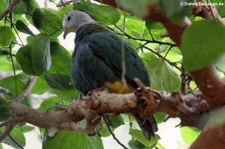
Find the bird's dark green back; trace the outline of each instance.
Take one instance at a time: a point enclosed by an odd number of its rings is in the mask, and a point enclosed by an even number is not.
[[[120,38],[115,35],[104,28],[97,24],[90,24],[84,26],[79,29],[76,34],[75,45],[75,49],[73,53],[72,64],[72,78],[78,90],[80,90],[83,94],[87,94],[88,91],[101,87],[107,82],[113,82],[121,80],[121,76],[123,71],[122,66],[123,56],[122,52],[124,52],[125,64],[125,77],[128,84],[134,88],[138,87],[137,86],[133,79],[136,77],[140,79],[146,86],[150,86],[149,77],[147,71],[141,59],[137,54],[133,48]]]

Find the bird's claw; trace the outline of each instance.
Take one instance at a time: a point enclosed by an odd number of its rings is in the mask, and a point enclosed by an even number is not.
[[[96,127],[100,121],[101,120],[101,116],[97,114],[97,113],[92,110],[88,110],[86,116],[87,125],[86,128],[87,134],[90,136],[96,135],[97,131],[96,132]]]
[[[138,100],[140,106],[141,107],[137,109],[141,112],[141,115],[145,117],[149,117],[149,115],[152,115],[157,109],[159,105],[159,100],[157,100],[161,98],[161,95],[157,92],[156,92],[153,90],[149,88],[145,88],[143,91],[141,88],[138,88],[135,92],[135,94]],[[142,108],[145,107],[147,108]]]

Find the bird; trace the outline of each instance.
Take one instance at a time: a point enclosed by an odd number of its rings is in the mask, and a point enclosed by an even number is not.
[[[74,50],[72,54],[71,75],[72,80],[76,88],[84,95],[86,95],[92,91],[102,88],[106,88],[112,92],[120,94],[130,93],[134,91],[139,86],[135,83],[134,78],[139,78],[142,83],[147,86],[150,86],[149,76],[146,68],[143,62],[134,49],[134,48],[121,38],[116,35],[112,32],[95,21],[90,15],[83,11],[77,10],[73,10],[65,15],[63,22],[63,27],[64,31],[63,38],[65,39],[67,35],[71,32],[76,32],[75,41],[75,46]],[[153,115],[146,119],[142,118],[138,113],[133,114],[139,125],[145,137],[149,140],[154,137],[157,130],[158,129]]]

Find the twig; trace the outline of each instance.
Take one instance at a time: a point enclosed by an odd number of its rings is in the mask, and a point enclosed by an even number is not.
[[[12,122],[13,120],[14,122],[14,119],[11,119],[7,120],[1,123],[0,126],[1,127],[2,127]]]
[[[10,43],[9,50],[10,48],[9,54],[12,65],[13,71],[14,76],[16,76],[15,64],[14,61],[12,53],[12,43]]]
[[[128,149],[126,146],[119,141],[111,129],[107,120],[104,115],[103,118],[103,119],[106,124],[107,128],[111,134],[114,140],[121,146],[125,149]]]
[[[169,45],[170,47],[167,53],[175,46],[177,45],[171,43],[158,41],[153,38],[152,34],[150,34],[152,38],[152,40],[143,39],[141,38],[137,38],[133,37],[127,33],[123,30],[119,28],[119,27],[115,25],[115,27],[121,31],[121,33],[122,31],[124,35],[131,39],[136,40],[145,41],[147,42],[143,44],[139,47],[138,48],[144,47],[146,49],[155,54],[159,57],[166,61],[167,62],[171,65],[175,67],[176,68],[181,71],[181,67],[180,69],[178,66],[171,62],[167,59],[164,57],[167,55],[163,56],[157,52],[150,48],[146,46],[147,44],[152,43],[157,43],[161,45]],[[114,29],[110,28],[108,29],[112,30]]]
[[[16,0],[14,1],[10,4],[9,5],[0,16],[0,20],[1,20],[11,12],[18,3],[19,5],[20,0]]]
[[[14,23],[12,26],[18,37],[22,45],[23,46],[24,46],[23,42],[17,30],[14,25]]]
[[[150,43],[156,43],[161,45],[165,45],[176,46],[175,44],[167,42],[163,42],[153,39],[154,40],[149,40],[142,38],[137,38],[130,35],[116,25],[115,26],[119,31],[123,33],[123,36],[124,34],[127,38],[135,40],[144,41]]]
[[[174,46],[170,46],[163,58],[164,61],[166,58],[166,57],[172,48]]]
[[[10,134],[8,135],[11,140],[19,147],[22,149],[25,149],[13,138]]]
[[[11,122],[13,123],[9,123],[6,127],[6,129],[0,136],[0,142],[7,137],[12,130],[16,123],[15,122]]]
[[[154,50],[146,46],[143,46],[143,48],[144,48],[155,54],[160,58],[163,60],[164,60],[169,63],[169,64],[173,66],[179,70],[181,71],[181,68],[176,65],[174,64],[176,63],[171,62],[163,56]]]
[[[13,100],[13,102],[17,102],[18,103],[22,102],[22,101],[28,94],[34,85],[36,81],[37,76],[36,78],[36,76],[32,76],[30,80],[30,81],[27,86],[21,94]]]

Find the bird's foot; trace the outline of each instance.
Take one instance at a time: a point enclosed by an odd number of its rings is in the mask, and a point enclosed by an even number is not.
[[[96,127],[100,121],[101,120],[101,116],[96,113],[96,112],[92,110],[88,110],[88,111],[85,117],[87,122],[86,130],[88,135],[91,136],[96,135],[97,132]]]
[[[207,100],[203,100],[201,101],[196,105],[194,105],[195,109],[195,113],[198,114],[200,114],[208,112],[209,105],[208,104],[206,101]]]
[[[87,95],[92,96],[90,95],[96,94],[105,90],[107,88],[103,87],[99,87],[101,88],[98,88],[88,91]]]
[[[144,91],[142,88],[138,88],[137,90],[136,88],[135,94],[139,102],[140,107],[139,110],[140,112],[141,110],[141,115],[145,117],[150,117],[148,116],[154,114],[156,110],[157,110],[159,105],[159,100],[157,100],[161,98],[161,95],[157,92],[149,88],[145,88]],[[147,108],[142,108],[145,107]]]

